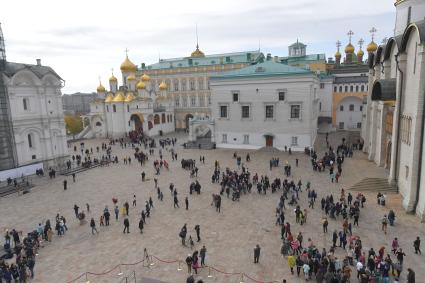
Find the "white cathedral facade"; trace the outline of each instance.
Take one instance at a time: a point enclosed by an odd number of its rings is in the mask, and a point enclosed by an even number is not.
[[[369,92],[367,101],[366,116],[363,124],[362,133],[365,143],[364,149],[368,154],[369,159],[378,165],[389,169],[389,182],[395,186],[403,197],[403,205],[407,212],[415,213],[425,220],[425,104],[425,45],[425,2],[421,0],[399,0],[395,2],[396,12],[395,35],[373,53],[369,54]]]
[[[36,65],[6,62],[2,80],[7,90],[7,94],[10,107],[10,120],[15,148],[14,167],[18,167],[42,162],[45,168],[52,166],[63,164],[68,155],[65,125],[62,107],[61,90],[63,86],[63,81],[59,75],[51,68],[46,66],[42,66],[39,59]]]

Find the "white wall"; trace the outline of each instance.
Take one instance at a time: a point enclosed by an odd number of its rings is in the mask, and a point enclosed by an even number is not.
[[[363,107],[362,100],[356,97],[345,97],[337,106],[336,121],[336,125],[339,130],[340,128],[340,123],[343,122],[344,124],[344,129],[359,129],[356,124],[362,122],[362,112],[361,107]],[[354,111],[350,111],[349,106],[354,104]],[[343,107],[343,111],[340,111],[341,104]]]

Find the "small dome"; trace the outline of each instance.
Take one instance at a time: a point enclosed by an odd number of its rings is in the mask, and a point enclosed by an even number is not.
[[[135,76],[133,75],[131,75],[127,77],[128,82],[129,81],[132,81],[136,80]]]
[[[102,93],[106,92],[106,90],[104,86],[100,83],[98,87],[97,86],[97,91],[98,93]]]
[[[354,53],[355,49],[353,45],[350,43],[345,47],[345,52],[346,54],[350,54]]]
[[[159,90],[163,91],[167,90],[167,84],[163,81],[162,81],[159,86]]]
[[[364,52],[361,48],[357,53],[357,57],[360,57],[364,56]]]
[[[148,76],[145,72],[141,77],[141,80],[144,82],[150,81],[150,79],[149,74]]]
[[[117,78],[112,74],[113,75],[109,78],[109,82],[117,82]]]
[[[122,92],[118,92],[113,99],[112,102],[124,102],[125,100],[125,98]]]
[[[113,96],[110,92],[110,95],[109,93],[105,100],[105,103],[111,103],[113,100]]]
[[[139,81],[136,85],[136,88],[139,89],[145,89],[146,87],[145,83],[143,81]]]
[[[205,57],[205,55],[200,49],[199,51],[199,47],[197,44],[196,49],[196,50],[191,53],[191,57]]]
[[[338,50],[335,54],[335,58],[341,58],[341,54]]]
[[[134,94],[132,93],[134,92],[128,92],[126,98],[125,97],[125,102],[130,102],[134,100],[135,98]]]
[[[137,66],[129,60],[128,56],[126,56],[126,58],[122,64],[121,63],[120,69],[121,71],[126,72],[135,72],[137,70]]]
[[[378,47],[376,43],[373,41],[372,41],[368,44],[367,49],[368,53],[372,53],[376,51]]]

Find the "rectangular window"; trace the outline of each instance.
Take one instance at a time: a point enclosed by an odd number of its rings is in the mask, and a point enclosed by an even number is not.
[[[220,106],[220,117],[223,118],[227,118],[227,106],[222,106],[224,105]]]
[[[339,122],[339,129],[344,129],[344,122]]]
[[[344,106],[342,105],[340,105],[339,109],[341,112],[344,111]]]
[[[186,91],[187,87],[186,86],[186,81],[184,78],[181,82],[181,87],[182,91]]]
[[[175,99],[175,107],[179,107],[180,105],[180,100],[178,96],[176,96]]]
[[[204,82],[203,78],[200,78],[198,81],[198,88],[201,90],[205,89],[204,88]]]
[[[265,110],[266,114],[265,112],[265,117],[266,119],[270,119],[274,118],[274,110],[273,105],[266,105]]]
[[[285,99],[285,92],[283,91],[279,91],[278,94],[278,100],[280,101],[284,101]]]
[[[194,107],[196,106],[196,96],[191,96],[191,106]]]
[[[222,134],[222,143],[227,143],[227,134]]]
[[[248,106],[242,106],[242,118],[249,118],[250,116],[250,107]]]
[[[354,111],[354,104],[350,104],[349,107],[349,111]]]
[[[202,95],[200,95],[199,98],[199,105],[200,107],[204,107],[205,105],[204,106],[205,102],[205,97]]]
[[[187,107],[187,96],[183,96],[183,107]]]
[[[233,102],[238,102],[239,100],[238,101],[239,96],[238,98],[239,93],[235,92],[231,95],[233,96]]]
[[[192,91],[195,90],[195,81],[194,80],[190,80],[189,82],[190,86],[190,90]]]
[[[360,111],[362,112],[363,111],[363,107],[364,106],[360,105],[359,110]]]
[[[298,137],[294,136],[291,138],[291,146],[297,146],[298,144]]]
[[[357,128],[360,129],[362,125],[362,123],[360,122],[357,123]]]
[[[211,105],[211,96],[209,94],[208,99],[208,105]]]
[[[243,144],[249,144],[249,135],[244,135],[243,138]]]
[[[325,85],[324,83],[320,83],[320,89],[324,89]]]
[[[36,159],[36,155],[32,155],[32,159],[35,160]]]
[[[23,100],[23,106],[24,110],[28,110],[28,101],[25,97]]]
[[[322,111],[322,104],[323,103],[319,102],[319,111]]]
[[[32,142],[32,138],[31,134],[28,134],[27,138],[28,136],[28,142],[29,148],[32,148],[33,146]]]
[[[300,119],[300,107],[301,109],[300,105],[291,105],[291,119]]]
[[[179,89],[179,84],[178,80],[175,80],[173,83],[174,87],[174,91],[178,91]]]

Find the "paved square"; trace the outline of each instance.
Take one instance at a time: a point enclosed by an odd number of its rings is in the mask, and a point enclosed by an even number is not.
[[[222,170],[227,167],[237,170],[236,161],[232,158],[234,150],[186,150],[177,145],[178,158],[195,158],[199,167],[198,179],[203,188],[201,194],[189,195],[189,185],[194,179],[189,177],[189,172],[181,168],[180,161],[172,162],[169,151],[163,150],[164,157],[170,164],[169,170],[162,170],[159,179],[159,185],[164,194],[163,202],[158,200],[153,180],[154,176],[153,159],[159,158],[157,148],[154,157],[150,156],[148,164],[142,167],[134,161],[132,149],[113,145],[113,155],[118,154],[120,163],[90,170],[77,175],[75,184],[68,176],[68,190],[64,192],[62,183],[65,177],[59,175],[55,180],[33,178],[36,186],[31,193],[21,196],[14,195],[0,199],[0,231],[15,228],[26,232],[35,229],[38,224],[49,219],[54,223],[56,213],[66,216],[69,231],[62,237],[56,236],[39,251],[35,267],[35,282],[68,282],[84,272],[102,273],[121,263],[133,263],[142,260],[144,247],[152,255],[167,261],[179,260],[183,261],[191,250],[182,246],[178,234],[184,223],[188,225],[188,235],[197,238],[193,227],[198,223],[201,227],[201,243],[195,243],[195,250],[205,245],[207,249],[206,263],[222,271],[238,273],[242,272],[261,282],[286,279],[290,282],[305,281],[290,275],[286,259],[280,255],[281,244],[279,227],[275,225],[275,209],[281,193],[258,195],[254,186],[252,194],[242,195],[239,201],[234,202],[223,196],[221,213],[217,213],[211,205],[211,195],[220,191],[220,185],[210,183],[215,160],[219,161]],[[310,237],[320,249],[330,247],[332,234],[322,235],[320,198],[333,192],[334,197],[339,196],[341,188],[347,188],[365,177],[385,177],[385,170],[368,161],[363,153],[356,151],[353,158],[345,158],[340,184],[331,184],[328,173],[319,173],[312,170],[309,158],[303,153],[291,154],[262,150],[250,151],[251,161],[246,166],[252,174],[267,175],[272,180],[277,177],[284,179],[282,166],[269,171],[269,160],[273,157],[279,157],[282,163],[286,160],[292,165],[294,181],[302,180],[304,185],[308,180],[319,195],[314,209],[308,209],[307,225],[296,225],[292,207],[287,205],[285,217],[291,224],[293,234],[303,233],[305,241]],[[398,236],[401,247],[406,251],[404,279],[409,266],[416,270],[416,282],[425,282],[424,257],[413,254],[412,242],[417,235],[425,240],[425,229],[418,219],[402,212],[398,195],[389,195],[389,204],[396,212],[397,218],[395,227],[389,227],[387,236],[380,232],[380,220],[390,207],[377,207],[374,194],[367,196],[366,208],[361,210],[359,228],[353,228],[353,233],[362,237],[364,249],[386,247],[386,252],[390,253],[392,239]],[[154,259],[155,265],[148,268],[141,264],[134,266],[123,266],[103,276],[89,276],[90,282],[117,282],[126,274],[135,271],[137,278],[148,277],[170,282],[185,282],[187,275],[186,264],[181,265],[183,270],[177,271],[178,263],[166,264]],[[116,222],[112,210],[112,197],[118,198],[120,208],[126,200],[130,205],[130,234],[123,234],[123,217]],[[95,217],[99,235],[92,235],[88,224],[81,225],[75,217],[73,209],[74,203],[84,210],[87,202],[92,209],[87,218]],[[203,269],[198,277],[207,282],[240,282],[240,275],[228,276],[212,271],[213,278],[208,278],[208,269]],[[154,201],[154,208],[142,234],[138,230],[138,221],[145,202],[151,196]],[[99,219],[106,204],[111,212],[111,227],[99,227]],[[174,182],[179,194],[180,209],[173,208],[173,200],[168,187],[170,182]],[[253,264],[253,249],[257,243],[261,246],[260,264]],[[338,221],[330,220],[329,231],[342,229],[341,217]],[[85,141],[87,148],[99,146],[102,140]],[[305,191],[300,196],[302,209],[308,207]],[[132,165],[126,165],[122,163],[123,156],[132,156]],[[340,135],[330,135],[331,141],[335,146],[340,139]],[[319,152],[323,152],[324,137],[318,139]],[[184,210],[184,196],[189,196],[189,210]],[[141,170],[146,172],[149,181],[141,182]],[[205,155],[206,165],[199,164],[199,155]],[[137,207],[131,206],[134,193],[137,197]],[[346,254],[341,249],[337,249],[337,255],[341,257]],[[243,158],[248,151],[236,150]],[[299,158],[299,167],[295,168],[295,158]],[[85,282],[85,276],[74,282]],[[244,282],[251,282],[249,278],[244,277]],[[356,282],[354,272],[351,281]],[[184,141],[179,138],[178,145]],[[120,270],[125,274],[118,276]]]

